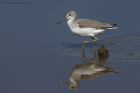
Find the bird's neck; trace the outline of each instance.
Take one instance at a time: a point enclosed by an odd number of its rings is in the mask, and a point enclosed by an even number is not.
[[[67,21],[68,25],[70,25],[74,23],[75,19],[70,19]]]
[[[67,21],[67,23],[70,29],[72,30],[74,26],[75,19],[71,19]]]

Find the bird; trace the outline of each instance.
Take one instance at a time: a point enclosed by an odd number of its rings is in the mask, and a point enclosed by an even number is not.
[[[62,82],[68,86],[71,90],[76,90],[78,89],[80,85],[80,81],[83,80],[93,80],[99,77],[101,77],[105,75],[111,74],[112,73],[116,74],[120,73],[116,71],[112,68],[110,67],[107,67],[105,66],[108,58],[108,55],[107,57],[109,50],[104,46],[100,47],[102,48],[96,49],[95,48],[94,55],[91,60],[90,58],[89,60],[89,58],[85,52],[85,48],[83,48],[82,52],[83,56],[82,54],[82,59],[84,59],[83,61],[85,62],[81,64],[76,64],[72,69],[70,72],[69,79],[69,81],[65,81],[63,80],[60,82]],[[98,54],[99,53],[101,54]]]
[[[116,29],[118,28],[117,24],[112,24],[98,21],[90,19],[79,19],[78,16],[77,12],[72,10],[70,11],[66,14],[66,16],[67,24],[70,29],[72,33],[82,36],[86,36],[91,37],[93,42],[96,44],[96,42],[98,39],[96,36],[101,33],[102,33],[106,30],[111,29]]]

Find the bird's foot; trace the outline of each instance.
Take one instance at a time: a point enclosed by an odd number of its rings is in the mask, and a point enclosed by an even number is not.
[[[96,46],[96,41],[93,41],[94,46]]]
[[[97,38],[92,40],[94,41],[93,42],[94,46],[96,46]]]
[[[91,42],[89,41],[83,41],[82,44],[82,48],[83,48],[89,43]]]
[[[84,44],[87,44],[91,42],[92,41],[83,41]]]
[[[98,39],[98,38],[95,37],[95,36],[90,38],[92,38],[93,45],[94,44],[96,47],[96,43]]]

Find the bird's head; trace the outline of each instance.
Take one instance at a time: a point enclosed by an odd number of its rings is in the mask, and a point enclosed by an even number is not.
[[[72,90],[77,90],[79,87],[79,82],[69,82],[62,80],[62,82],[66,85]]]
[[[73,83],[74,82],[70,82],[69,87],[71,90],[77,90],[79,87],[79,82]]]
[[[69,11],[66,15],[66,19],[58,21],[56,24],[59,24],[65,21],[66,20],[75,20],[77,17],[77,13],[74,11]]]
[[[77,16],[77,13],[74,11],[69,11],[66,15],[66,19],[69,20],[75,20]]]

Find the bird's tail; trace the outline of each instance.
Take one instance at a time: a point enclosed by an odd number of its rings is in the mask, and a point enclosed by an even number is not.
[[[111,24],[112,26],[106,29],[117,29],[118,27],[118,25],[116,24]]]

